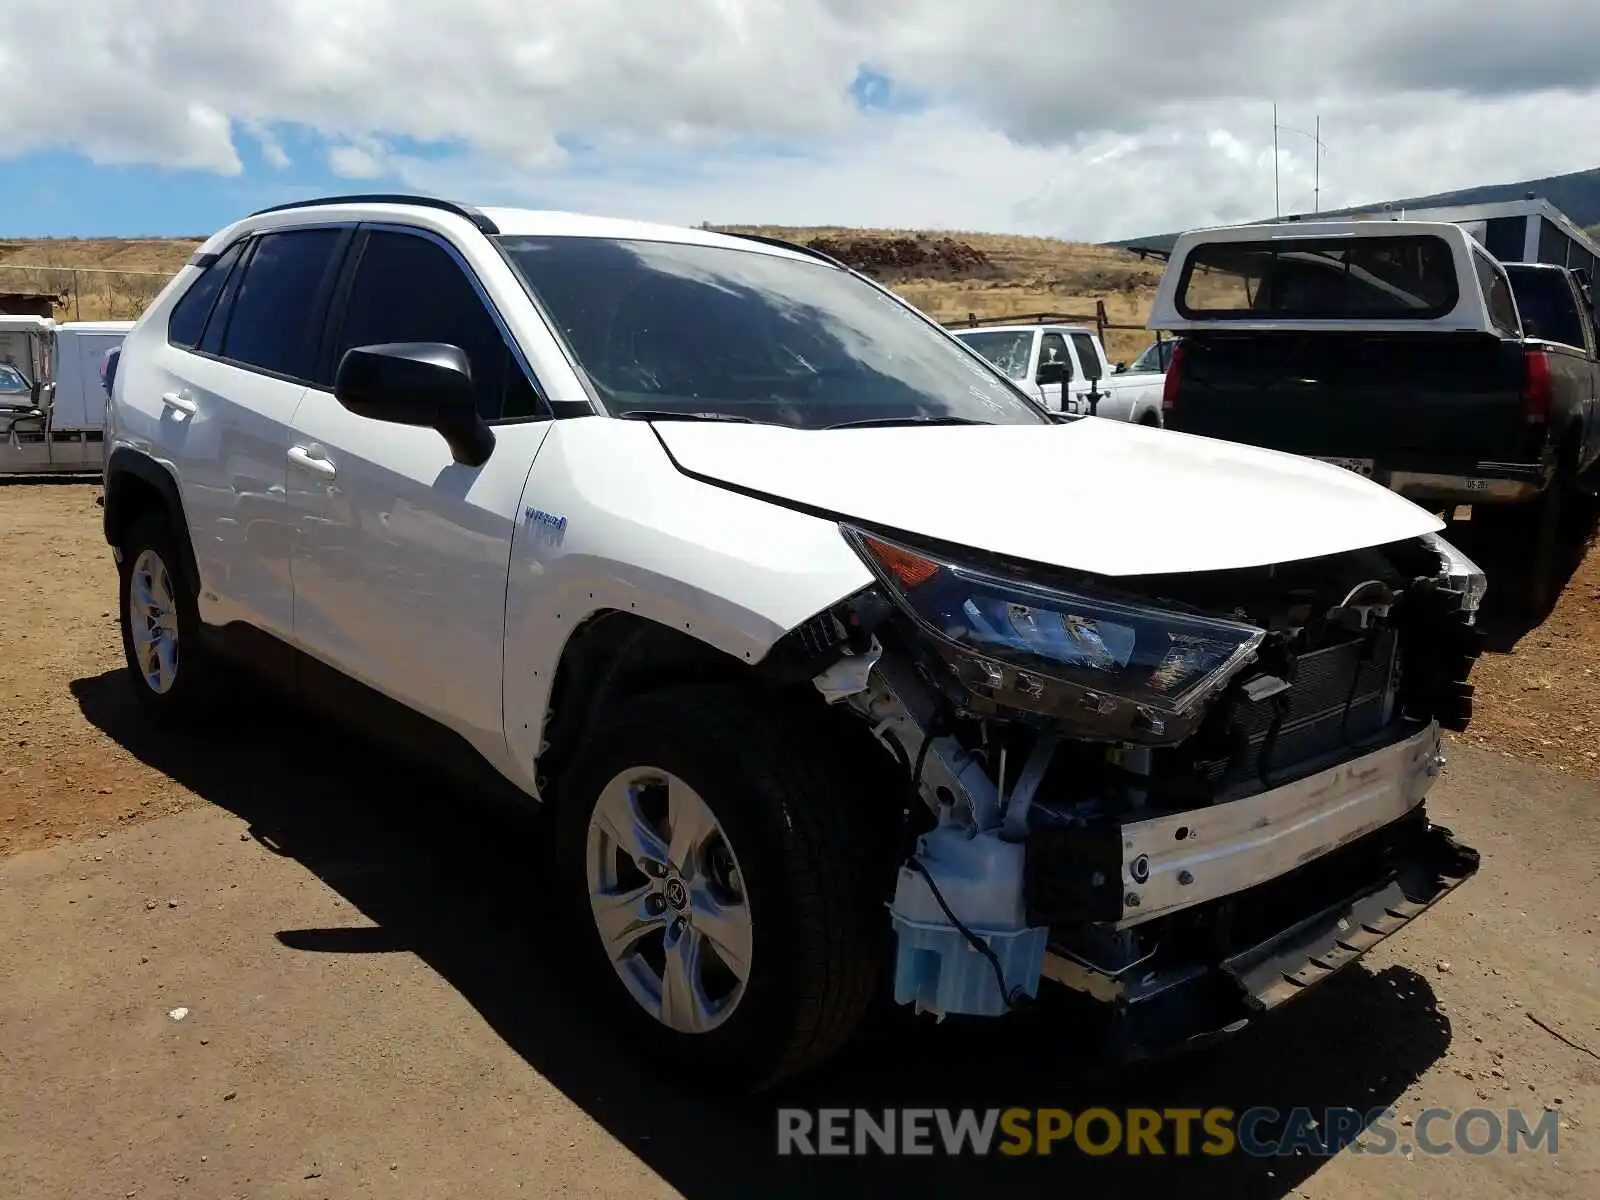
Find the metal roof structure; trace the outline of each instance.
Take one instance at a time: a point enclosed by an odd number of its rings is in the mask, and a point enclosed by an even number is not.
[[[1275,224],[1317,220],[1399,220],[1442,221],[1470,226],[1475,236],[1501,261],[1536,261],[1592,268],[1600,258],[1600,244],[1545,198],[1530,193],[1521,199],[1470,204],[1417,205],[1407,200],[1307,214],[1295,214],[1242,224]],[[1143,257],[1167,258],[1182,231],[1107,243],[1111,247],[1129,250]]]

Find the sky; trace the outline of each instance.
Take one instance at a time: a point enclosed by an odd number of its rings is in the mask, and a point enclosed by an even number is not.
[[[1027,233],[1094,242],[1273,214],[1273,104],[1279,107],[1278,183],[1284,212],[1313,208],[1315,122],[1322,122],[1321,206],[1332,207],[1600,167],[1592,129],[1600,88],[1600,5],[1590,0],[1187,0],[670,0],[74,0],[68,5],[0,0],[0,236],[204,235],[248,212],[284,200],[357,191],[417,191],[480,204],[515,204],[682,223],[817,224]]]

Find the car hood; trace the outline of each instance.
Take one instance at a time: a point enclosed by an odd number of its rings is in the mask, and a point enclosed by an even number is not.
[[[1242,568],[1321,556],[1423,535],[1444,528],[1440,519],[1370,480],[1312,459],[1208,438],[1099,419],[1086,419],[1061,426],[947,426],[813,430],[757,424],[657,422],[654,428],[678,469],[694,477],[824,515],[1025,560],[1113,577]]]

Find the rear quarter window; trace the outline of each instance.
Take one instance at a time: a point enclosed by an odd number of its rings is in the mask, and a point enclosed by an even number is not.
[[[1407,237],[1344,238],[1202,243],[1191,251],[1183,267],[1177,291],[1177,309],[1190,320],[1241,320],[1434,319],[1451,312],[1460,297],[1451,246],[1442,238],[1426,235]]]
[[[241,240],[199,273],[171,310],[168,328],[168,340],[170,344],[186,349],[193,349],[199,346],[215,303],[247,243]]]

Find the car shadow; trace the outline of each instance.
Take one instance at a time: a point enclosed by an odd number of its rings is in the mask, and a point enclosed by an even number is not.
[[[1545,623],[1600,536],[1600,499],[1576,494],[1564,502],[1560,532],[1555,551],[1553,585],[1547,603],[1535,610],[1520,602],[1534,566],[1534,543],[1489,535],[1487,531],[1501,532],[1493,525],[1474,527],[1474,521],[1450,521],[1443,535],[1480,565],[1488,579],[1488,589],[1479,618],[1487,650],[1496,653],[1513,653],[1521,639]]]
[[[73,486],[97,485],[101,481],[99,472],[82,474],[62,473],[41,473],[34,474],[20,474],[0,476],[0,489],[11,486],[17,487],[46,485],[66,487]]]
[[[877,1196],[913,1188],[927,1196],[966,1195],[1001,1182],[1011,1195],[1187,1194],[1194,1190],[1246,1200],[1282,1197],[1322,1165],[1326,1157],[1089,1156],[1066,1144],[1047,1157],[778,1157],[777,1107],[846,1108],[1207,1108],[1312,1110],[1347,1107],[1366,1112],[1391,1104],[1448,1047],[1452,1031],[1426,981],[1408,970],[1348,968],[1256,1029],[1163,1063],[1119,1070],[1090,1067],[1069,1015],[1047,1005],[1004,1022],[915,1019],[898,1009],[884,1013],[833,1065],[773,1096],[722,1099],[651,1073],[615,1043],[575,990],[535,915],[549,910],[538,865],[539,818],[479,804],[411,763],[347,737],[287,704],[251,704],[248,717],[202,735],[164,732],[142,716],[120,670],[75,681],[70,687],[86,717],[136,757],[246,821],[261,844],[302,864],[366,915],[376,928],[282,930],[277,940],[304,953],[415,953],[457,990],[516,1052],[678,1191],[691,1198],[796,1195]]]

